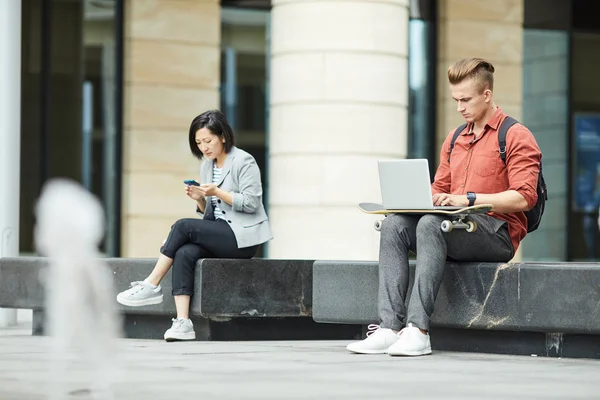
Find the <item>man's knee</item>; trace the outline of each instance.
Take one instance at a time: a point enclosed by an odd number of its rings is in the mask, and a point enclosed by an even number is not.
[[[411,245],[411,238],[414,233],[409,231],[409,229],[414,229],[414,220],[411,224],[410,216],[395,214],[391,214],[385,218],[382,222],[380,233],[380,242],[381,246],[389,245],[396,246],[401,243],[403,243],[407,246]]]
[[[382,235],[394,234],[408,227],[406,216],[401,215],[397,214],[391,214],[384,218],[382,222],[380,231]]]
[[[441,232],[441,223],[443,219],[440,216],[431,214],[424,214],[419,220],[417,227],[417,235],[422,234],[431,235],[429,234]]]

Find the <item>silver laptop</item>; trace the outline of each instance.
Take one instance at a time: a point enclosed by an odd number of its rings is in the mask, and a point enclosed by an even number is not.
[[[380,160],[378,164],[383,208],[390,209],[430,210],[432,209],[453,210],[463,208],[458,206],[433,206],[428,160],[424,159],[403,159],[401,160]]]

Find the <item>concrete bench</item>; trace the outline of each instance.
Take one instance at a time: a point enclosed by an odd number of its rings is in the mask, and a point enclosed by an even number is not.
[[[352,325],[333,326],[316,323],[312,318],[312,260],[230,259],[200,259],[197,264],[195,275],[195,291],[191,301],[190,317],[194,323],[198,340],[272,340],[356,338],[360,336],[360,326]],[[0,258],[0,307],[10,308],[33,309],[34,334],[43,334],[43,322],[45,305],[44,292],[40,277],[47,265],[46,258],[28,257]],[[174,300],[171,294],[171,273],[169,272],[161,284],[164,296],[163,304],[134,308],[118,305],[124,318],[125,336],[133,338],[162,339],[164,332],[171,324],[170,318],[176,316]],[[130,282],[144,279],[154,267],[155,259],[108,258],[106,261],[113,272],[116,291],[121,291],[129,287]]]
[[[432,346],[438,349],[552,356],[600,358],[600,263],[458,263],[448,262],[432,316]],[[320,323],[366,324],[379,322],[377,307],[378,287],[378,262],[316,261],[313,266],[313,319]],[[411,262],[411,288],[415,264]]]

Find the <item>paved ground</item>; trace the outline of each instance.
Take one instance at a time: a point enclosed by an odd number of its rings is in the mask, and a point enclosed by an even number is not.
[[[171,343],[143,340],[121,340],[120,367],[114,390],[117,399],[393,399],[600,399],[600,361],[438,352],[431,356],[407,359],[384,356],[369,356],[349,355],[345,350],[346,341],[294,342],[213,342]],[[50,341],[49,337],[30,337],[26,329],[0,330],[0,400],[46,399],[53,364],[49,359]],[[88,370],[71,354],[72,363],[67,377],[70,399],[91,399],[87,380]]]

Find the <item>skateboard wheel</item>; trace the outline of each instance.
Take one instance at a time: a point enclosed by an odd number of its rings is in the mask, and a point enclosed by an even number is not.
[[[453,226],[452,225],[451,221],[445,220],[441,222],[441,230],[444,232],[448,232],[452,231]]]
[[[477,224],[473,221],[468,221],[466,231],[468,232],[472,232],[476,231],[477,227]]]
[[[381,226],[382,222],[383,221],[379,220],[374,223],[374,227],[376,231],[380,231],[381,230]]]

